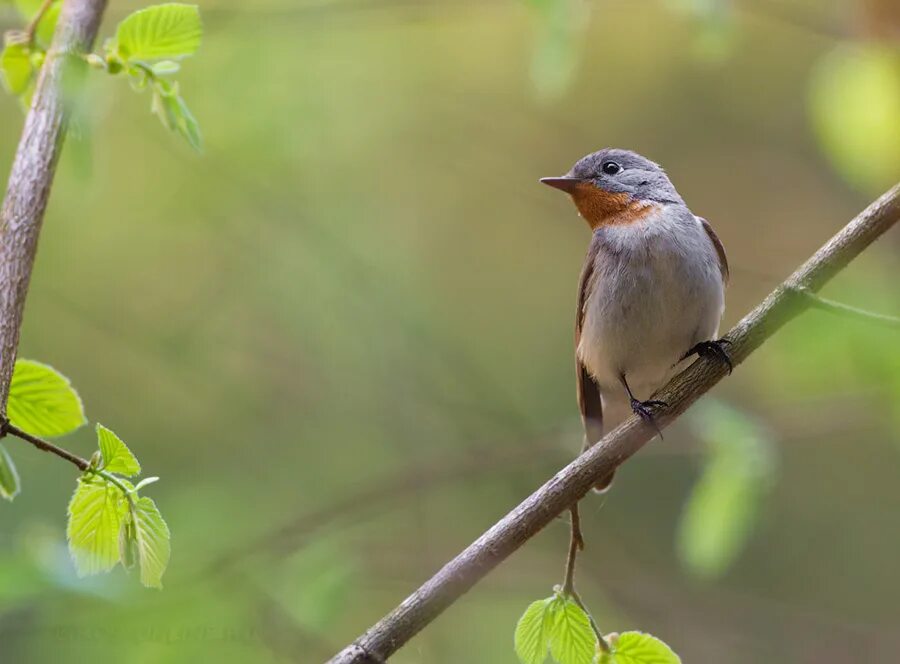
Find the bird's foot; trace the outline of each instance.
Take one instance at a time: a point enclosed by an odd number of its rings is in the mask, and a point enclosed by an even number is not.
[[[695,354],[701,357],[712,359],[722,362],[727,368],[729,375],[733,369],[733,363],[725,347],[732,344],[731,340],[724,339],[703,341],[698,343],[687,352],[682,358],[682,360],[687,358]]]
[[[665,408],[669,406],[665,401],[655,400],[640,401],[632,397],[630,401],[631,409],[637,415],[646,423],[652,426],[657,432],[661,440],[663,437],[662,432],[655,420],[652,410],[655,408]]]

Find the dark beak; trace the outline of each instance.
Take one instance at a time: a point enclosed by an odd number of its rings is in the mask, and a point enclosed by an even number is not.
[[[584,180],[576,177],[565,176],[563,177],[549,177],[541,178],[539,182],[571,194]]]

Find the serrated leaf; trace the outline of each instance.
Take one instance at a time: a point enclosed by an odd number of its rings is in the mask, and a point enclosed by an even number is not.
[[[703,404],[692,421],[696,423],[699,435],[707,444],[706,465],[685,506],[678,528],[677,547],[680,561],[692,573],[700,577],[713,578],[724,573],[740,553],[753,528],[773,472],[773,447],[764,429],[748,417],[735,409],[718,402],[711,401]]]
[[[125,60],[177,59],[191,55],[199,48],[202,36],[202,26],[198,6],[192,5],[170,3],[153,6],[137,11],[125,18],[118,26],[113,48]]]
[[[20,483],[18,474],[14,464],[6,449],[0,444],[0,497],[1,497],[11,502],[20,491]]]
[[[667,644],[652,635],[636,631],[631,631],[620,634],[614,645],[611,653],[605,653],[600,659],[600,664],[681,664],[681,660],[671,649]]]
[[[27,91],[32,79],[34,71],[31,61],[31,52],[26,44],[12,42],[6,44],[0,56],[0,69],[4,86],[9,93],[15,95],[22,95]]]
[[[33,435],[49,437],[61,436],[75,430],[86,422],[81,401],[78,395],[67,378],[51,367],[36,361],[20,359],[15,363],[10,389],[7,412],[12,424]]]
[[[550,597],[545,599],[536,601],[529,605],[517,623],[514,635],[514,645],[515,651],[522,664],[544,664],[549,648],[549,635],[553,620],[553,612],[552,607],[556,601],[557,597]]]
[[[594,660],[597,650],[597,638],[590,624],[590,620],[582,608],[571,598],[567,598],[559,600],[554,617],[553,625],[550,634],[550,647],[553,658],[559,664],[591,664]]]
[[[147,587],[162,588],[161,579],[169,562],[170,554],[170,531],[155,504],[149,497],[143,497],[135,502],[133,514],[141,583]]]
[[[99,447],[102,457],[102,469],[114,473],[129,477],[139,474],[141,470],[139,462],[122,440],[112,431],[98,423],[96,429]]]
[[[127,506],[127,502],[118,488],[102,479],[92,476],[79,478],[77,487],[68,507],[68,515],[67,536],[69,544],[69,549],[79,576],[84,576],[110,570],[120,561],[119,534]]]

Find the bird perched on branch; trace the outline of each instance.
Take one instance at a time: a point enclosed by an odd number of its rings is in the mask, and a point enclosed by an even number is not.
[[[654,409],[666,407],[666,403],[648,398],[671,377],[681,362],[692,355],[715,357],[731,367],[724,340],[715,340],[724,307],[724,293],[729,274],[725,250],[707,220],[693,214],[659,165],[638,154],[621,149],[605,149],[583,157],[565,176],[542,178],[543,183],[568,193],[593,232],[579,281],[575,331],[577,397],[585,430],[585,449],[594,444],[633,412],[655,428]],[[596,484],[596,491],[606,491],[613,480],[613,472]]]

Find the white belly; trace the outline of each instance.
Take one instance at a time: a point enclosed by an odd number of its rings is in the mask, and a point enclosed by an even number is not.
[[[683,355],[698,342],[715,338],[724,306],[724,286],[714,248],[699,223],[683,219],[669,223],[661,219],[650,218],[631,226],[603,228],[596,231],[602,244],[596,260],[593,285],[586,300],[578,356],[600,386],[605,401],[625,395],[620,378],[624,375],[637,399],[648,399],[674,372],[675,366]]]

